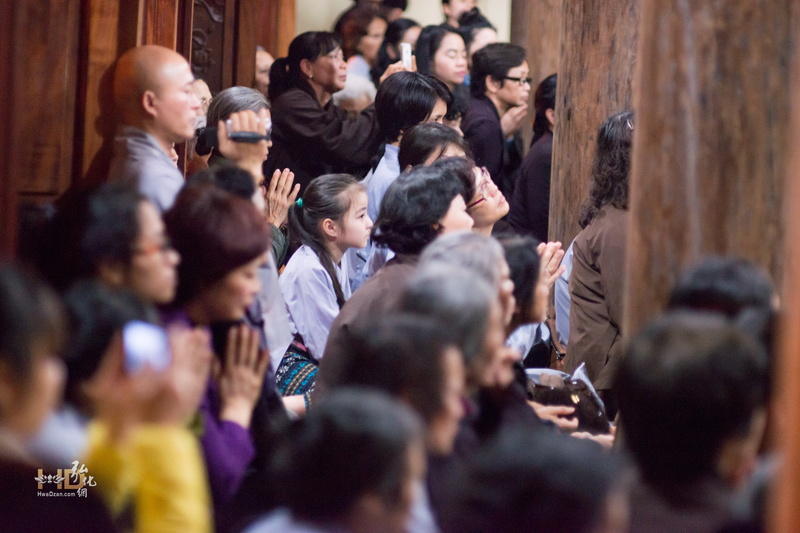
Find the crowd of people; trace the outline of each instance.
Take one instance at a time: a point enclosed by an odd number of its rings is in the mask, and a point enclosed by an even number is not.
[[[74,187],[50,206],[25,215],[17,260],[0,268],[0,531],[327,532],[723,532],[763,530],[767,484],[780,463],[764,428],[781,428],[780,408],[771,403],[774,331],[780,301],[767,274],[742,259],[713,257],[681,274],[665,313],[634,336],[623,329],[628,180],[636,120],[632,111],[622,109],[599,124],[588,193],[578,218],[582,230],[568,247],[547,240],[557,78],[531,79],[526,49],[503,41],[472,0],[442,0],[444,23],[425,27],[403,16],[406,0],[356,1],[329,30],[295,36],[284,58],[258,49],[253,87],[227,87],[213,95],[179,53],[151,44],[122,53],[111,71],[116,127],[112,159],[101,182]],[[528,127],[535,133],[527,154],[520,133]],[[402,44],[415,50],[411,65],[402,60]],[[189,146],[179,169],[175,146]],[[532,91],[535,121],[526,123]]]

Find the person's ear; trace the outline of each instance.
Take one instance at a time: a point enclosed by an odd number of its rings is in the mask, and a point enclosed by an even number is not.
[[[147,90],[142,94],[141,101],[142,107],[146,114],[154,117],[158,114],[155,103],[156,105],[157,96],[153,91]]]
[[[300,69],[303,74],[309,79],[313,79],[313,66],[312,62],[307,59],[302,59],[300,62]]]
[[[102,282],[113,287],[119,287],[123,286],[126,278],[126,267],[120,262],[102,262],[98,267],[97,275]]]
[[[551,128],[551,130],[554,126],[554,122],[555,114],[554,109],[550,108],[546,108],[545,115],[548,121]]]
[[[492,76],[487,76],[485,80],[486,90],[487,93],[492,94],[497,93],[501,87],[502,81],[495,80]]]
[[[332,239],[336,239],[338,236],[338,224],[330,218],[325,218],[321,223],[321,227],[323,232],[328,238]]]

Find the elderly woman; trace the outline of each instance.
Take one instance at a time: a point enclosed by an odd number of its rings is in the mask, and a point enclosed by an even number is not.
[[[349,118],[347,113],[332,102],[332,95],[345,87],[347,68],[339,38],[329,32],[306,32],[296,37],[290,45],[288,56],[275,60],[270,73],[271,84],[269,96],[273,107],[274,117],[272,154],[267,164],[268,169],[290,168],[295,172],[297,180],[303,188],[315,177],[326,174],[343,172],[363,175],[367,171],[371,158],[375,153],[381,140],[373,106],[368,107],[355,118]],[[403,68],[398,65],[387,70],[386,76]]]
[[[268,141],[254,145],[262,150],[257,164],[245,170],[251,173],[255,186],[254,201],[258,207],[264,210],[265,217],[272,227],[273,251],[277,266],[285,261],[289,243],[286,226],[288,207],[296,200],[300,188],[299,184],[293,186],[295,175],[288,169],[276,169],[269,180],[263,174],[263,163],[267,160],[272,142]],[[252,88],[237,86],[224,89],[212,99],[208,111],[209,125],[216,127],[222,121],[227,121],[233,114],[248,111],[258,114],[267,122],[267,136],[271,137],[271,125],[272,121],[269,104],[264,94]],[[213,167],[233,165],[220,151],[217,145],[217,136],[201,135],[196,150],[203,155],[210,154],[208,162]]]

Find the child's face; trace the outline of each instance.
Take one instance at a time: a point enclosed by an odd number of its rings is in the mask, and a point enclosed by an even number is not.
[[[354,194],[350,207],[339,224],[340,228],[339,234],[336,240],[336,244],[343,252],[350,248],[362,248],[366,246],[369,238],[373,223],[367,214],[367,195],[364,190],[360,190]]]

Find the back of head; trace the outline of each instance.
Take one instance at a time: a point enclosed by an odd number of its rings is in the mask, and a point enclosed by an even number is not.
[[[45,350],[49,354],[58,353],[64,332],[63,313],[59,300],[53,292],[41,282],[18,268],[9,264],[0,264],[0,365],[14,377],[16,382],[23,384],[30,379],[35,355]]]
[[[448,106],[451,100],[450,93],[446,86],[434,77],[416,72],[399,72],[390,76],[379,86],[375,99],[376,117],[382,134],[388,142],[396,142],[404,132],[413,126],[428,120],[438,100],[443,100]]]
[[[684,271],[671,292],[668,307],[672,309],[689,309],[704,310],[722,313],[730,318],[734,318],[746,308],[771,309],[775,291],[767,272],[748,261],[737,257],[711,257]]]
[[[765,405],[768,382],[768,364],[762,348],[738,331],[721,316],[707,313],[673,312],[658,318],[633,339],[620,366],[614,386],[617,395],[626,442],[645,481],[660,486],[682,486],[699,478],[718,475],[717,462],[723,444],[729,440],[747,437],[754,414]]]
[[[491,29],[496,31],[496,29],[487,18],[483,15],[478,7],[474,7],[469,11],[462,13],[458,20],[459,26],[459,31],[464,39],[468,51],[477,31],[481,29]]]
[[[610,494],[616,490],[618,467],[614,457],[603,453],[596,444],[534,428],[518,426],[504,431],[488,446],[479,453],[454,485],[453,507],[445,518],[443,530],[447,532],[474,531],[504,532],[543,531],[558,533],[588,533],[601,530]]]
[[[359,387],[376,389],[407,402],[427,423],[442,409],[442,390],[444,379],[443,361],[446,348],[457,344],[451,329],[432,317],[422,317],[411,314],[390,315],[374,321],[368,321],[353,328],[349,348],[341,362],[341,367],[336,380],[329,383],[331,389],[342,387]]]
[[[431,168],[454,175],[458,178],[462,188],[461,194],[466,204],[471,202],[476,192],[475,172],[475,166],[474,161],[466,157],[450,157],[437,160],[430,164]]]
[[[133,250],[140,231],[140,207],[145,200],[132,185],[119,182],[111,182],[97,187],[75,188],[61,198],[55,217],[50,221],[47,238],[50,253],[48,262],[42,265],[42,272],[58,290],[64,291],[77,279],[96,276],[102,264],[117,264],[129,266],[133,258]]]
[[[332,393],[310,411],[304,421],[296,425],[295,430],[276,457],[279,485],[284,493],[284,502],[297,517],[314,522],[327,522],[345,519],[364,495],[376,495],[388,506],[405,504],[401,501],[409,467],[409,447],[422,442],[422,431],[418,419],[410,409],[380,393],[343,389]]]
[[[167,232],[175,249],[180,253],[182,259],[178,267],[179,284],[174,304],[180,306],[195,298],[199,293],[237,268],[246,264],[265,253],[271,244],[271,232],[268,224],[251,201],[231,194],[211,185],[184,188],[179,194],[174,205],[164,216]]]
[[[185,187],[191,187],[212,185],[222,190],[247,200],[251,200],[256,191],[253,176],[249,171],[233,166],[223,165],[202,170],[194,174],[187,179]]]
[[[290,44],[287,57],[277,58],[270,69],[269,101],[273,102],[282,94],[292,88],[303,88],[311,90],[300,68],[300,64],[303,59],[313,62],[318,58],[328,54],[341,47],[340,38],[331,32],[305,32],[295,37]]]
[[[126,323],[136,320],[157,323],[158,319],[155,309],[138,298],[128,290],[108,287],[96,280],[84,280],[75,284],[65,295],[65,304],[69,321],[69,337],[64,350],[64,358],[67,368],[67,383],[65,391],[65,400],[74,405],[82,405],[81,385],[95,374],[98,369],[115,332],[120,331]]]
[[[540,263],[540,257],[537,251],[538,241],[530,236],[513,236],[500,239],[510,271],[510,277],[514,284],[514,297],[520,309],[527,310],[531,308],[534,296],[534,290],[538,282]]]
[[[398,304],[398,311],[430,319],[437,324],[446,324],[447,334],[455,338],[467,364],[479,358],[484,349],[484,340],[488,327],[488,319],[493,304],[497,297],[496,292],[488,282],[478,277],[471,271],[465,268],[441,263],[433,263],[420,266],[404,290]]]
[[[89,216],[81,244],[81,253],[85,258],[84,266],[87,273],[91,269],[96,269],[101,261],[117,261],[129,265],[131,261],[133,245],[140,231],[139,224],[139,207],[145,199],[129,186],[122,184],[108,184],[101,187],[89,197]]]
[[[438,263],[466,268],[470,270],[495,287],[499,286],[502,276],[502,270],[505,263],[504,253],[502,247],[496,239],[471,232],[456,232],[441,236],[428,246],[420,257],[420,267],[430,263]]]
[[[521,47],[508,43],[493,43],[477,51],[472,58],[472,65],[470,87],[471,94],[476,97],[483,96],[487,90],[486,82],[489,77],[502,84],[506,83],[505,77],[510,69],[520,66],[525,60],[525,50]]]
[[[628,201],[628,180],[630,171],[632,143],[634,131],[634,112],[629,110],[614,114],[607,118],[598,130],[596,150],[592,166],[592,181],[589,197],[582,207],[579,222],[582,227],[586,227],[603,207],[610,205],[618,209],[627,209]]]
[[[213,97],[209,105],[207,116],[207,122],[209,126],[216,127],[220,120],[227,120],[232,113],[249,110],[257,113],[263,109],[269,109],[270,106],[265,95],[256,89],[242,86],[234,86],[223,90]]]
[[[543,134],[550,130],[550,124],[547,118],[546,113],[547,109],[551,109],[555,110],[556,100],[557,74],[552,74],[543,80],[537,87],[534,97],[534,105],[536,113],[533,127],[534,135],[531,143],[535,143]]]
[[[234,113],[247,110],[257,113],[264,109],[269,109],[270,106],[264,93],[251,87],[235,86],[225,89],[212,98],[207,111],[206,124],[208,128],[217,128],[219,121],[225,121]],[[216,132],[212,135],[206,135],[202,129],[197,129],[196,133],[197,141],[194,149],[198,155],[207,155],[211,153],[212,149],[216,148],[217,142]]]
[[[423,164],[431,158],[437,159],[443,155],[450,145],[459,148],[466,154],[469,154],[469,149],[465,140],[456,130],[449,126],[437,123],[420,123],[406,130],[400,142],[398,159],[401,170]]]
[[[419,167],[401,175],[391,184],[382,200],[379,214],[373,230],[373,241],[379,245],[388,247],[396,253],[417,255],[426,246],[436,238],[440,231],[439,222],[447,213],[453,199],[462,192],[463,188],[457,176],[433,167]]]
[[[426,26],[421,32],[416,44],[415,53],[417,64],[417,71],[425,74],[432,75],[434,57],[441,44],[442,40],[447,34],[452,33],[461,36],[456,29],[444,24]]]

